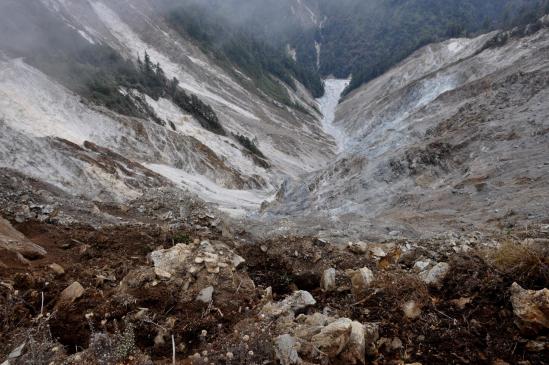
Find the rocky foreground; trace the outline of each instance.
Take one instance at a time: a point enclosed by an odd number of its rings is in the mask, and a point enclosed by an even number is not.
[[[499,235],[486,236],[476,232],[446,235],[427,240],[394,240],[386,242],[351,242],[346,246],[311,237],[281,237],[270,240],[254,240],[244,230],[234,231],[206,210],[194,209],[184,219],[176,217],[151,222],[108,224],[94,227],[74,222],[59,222],[56,210],[37,204],[24,213],[8,214],[0,222],[0,362],[12,364],[295,364],[544,364],[549,357],[549,259],[549,225],[509,229]],[[112,216],[131,213],[112,208]]]

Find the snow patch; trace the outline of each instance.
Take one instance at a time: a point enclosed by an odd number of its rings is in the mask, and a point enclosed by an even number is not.
[[[344,90],[349,84],[350,80],[342,79],[327,79],[324,81],[325,87],[325,94],[317,100],[321,112],[323,116],[322,119],[322,126],[325,132],[333,138],[336,144],[338,153],[340,152],[345,148],[347,137],[345,132],[334,124],[337,106],[338,106],[341,95]]]

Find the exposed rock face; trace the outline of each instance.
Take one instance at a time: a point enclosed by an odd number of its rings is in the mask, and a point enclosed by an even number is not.
[[[545,328],[549,328],[549,291],[547,288],[537,291],[523,289],[518,283],[513,283],[510,290],[511,292],[511,300],[513,307],[513,311],[516,317],[516,324],[524,333],[536,333]]]
[[[158,188],[171,184],[183,190],[189,190],[240,215],[243,211],[259,209],[261,203],[284,178],[319,168],[335,153],[329,138],[318,125],[320,117],[314,99],[302,85],[287,89],[290,98],[307,112],[301,112],[264,97],[263,92],[252,87],[247,78],[235,77],[241,70],[221,68],[210,55],[200,51],[189,38],[181,35],[155,10],[157,1],[76,1],[48,0],[14,5],[1,3],[0,22],[7,24],[3,31],[13,29],[6,23],[32,23],[34,14],[48,24],[47,29],[40,28],[44,24],[35,21],[35,28],[17,30],[19,36],[31,39],[38,33],[57,32],[75,43],[75,47],[85,49],[95,44],[110,46],[124,58],[133,61],[147,51],[154,64],[159,64],[169,79],[176,77],[182,88],[213,108],[229,136],[220,136],[201,127],[198,119],[182,110],[169,99],[162,97],[155,100],[134,90],[121,90],[125,96],[143,98],[146,106],[155,112],[160,125],[144,118],[128,118],[106,109],[80,102],[80,97],[64,87],[55,73],[46,75],[39,62],[31,66],[3,42],[0,46],[2,76],[0,82],[0,110],[3,117],[0,124],[0,167],[8,167],[52,184],[72,194],[85,196],[91,199],[123,201],[136,197],[151,187]],[[256,140],[268,160],[269,170],[256,161],[252,154],[230,137],[231,131]],[[18,42],[17,50],[23,53],[37,51],[24,42]],[[33,163],[40,157],[40,169]],[[221,194],[211,194],[213,190],[225,192]]]
[[[44,257],[47,253],[45,249],[27,239],[23,234],[18,231],[6,220],[0,217],[0,251],[5,250],[8,252],[19,254],[28,259],[35,259]]]
[[[497,46],[489,46],[497,33],[486,34],[473,39],[454,39],[424,47],[386,73],[347,95],[338,106],[335,123],[345,135],[345,150],[324,169],[286,185],[280,197],[266,211],[271,214],[291,215],[296,225],[305,225],[309,221],[322,222],[322,227],[336,227],[341,223],[332,218],[344,215],[351,237],[388,238],[397,229],[403,235],[429,236],[449,229],[475,226],[480,231],[512,209],[516,221],[526,223],[534,218],[540,222],[549,208],[547,201],[540,202],[530,197],[548,195],[549,175],[547,134],[549,114],[545,101],[549,99],[548,76],[549,29],[543,28],[532,35],[511,37]]]

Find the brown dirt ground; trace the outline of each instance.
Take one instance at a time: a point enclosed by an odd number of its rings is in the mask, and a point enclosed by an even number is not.
[[[491,364],[499,358],[511,364],[547,364],[548,352],[528,352],[525,347],[526,341],[514,324],[508,289],[515,278],[500,272],[488,265],[477,255],[456,255],[450,262],[452,270],[441,290],[426,289],[414,276],[407,273],[398,265],[380,266],[370,258],[353,254],[341,248],[306,237],[293,237],[262,242],[237,242],[222,238],[217,231],[205,237],[192,232],[168,230],[149,224],[105,227],[98,230],[84,225],[62,226],[38,222],[28,222],[13,225],[32,240],[49,251],[46,258],[32,262],[29,267],[9,261],[9,269],[0,267],[0,282],[12,283],[19,295],[13,296],[5,285],[0,286],[0,354],[7,354],[17,345],[40,312],[42,292],[45,299],[43,312],[54,313],[49,322],[52,337],[60,342],[69,354],[88,346],[92,328],[101,328],[100,318],[109,318],[106,330],[113,331],[113,322],[123,324],[126,317],[148,307],[153,320],[136,323],[136,346],[158,363],[171,363],[171,343],[155,345],[154,340],[160,326],[172,317],[177,318],[173,328],[177,343],[185,344],[185,350],[178,351],[178,358],[185,363],[184,358],[196,352],[207,350],[211,355],[209,360],[221,363],[221,354],[232,351],[238,354],[240,363],[260,363],[273,358],[268,328],[258,328],[254,318],[257,313],[261,290],[271,286],[276,300],[296,289],[309,290],[318,303],[311,311],[321,311],[328,306],[334,314],[365,322],[379,322],[381,337],[402,339],[403,347],[395,352],[381,347],[378,356],[369,360],[376,364],[396,364],[403,358],[407,363],[418,362],[425,364]],[[246,259],[246,270],[257,286],[257,293],[241,300],[238,306],[227,305],[222,316],[216,311],[194,303],[180,303],[168,285],[161,283],[153,289],[140,291],[137,302],[126,302],[119,295],[118,284],[129,271],[139,266],[150,266],[146,255],[161,245],[168,247],[179,237],[221,239]],[[350,291],[350,281],[342,275],[338,276],[339,291],[324,294],[319,288],[320,276],[324,269],[332,266],[340,272],[365,266],[374,269],[380,290],[373,290],[364,298],[354,298]],[[88,290],[70,306],[55,310],[55,304],[59,293],[74,281],[78,281]],[[414,320],[407,320],[399,306],[411,298],[422,304],[422,315]],[[254,355],[248,358],[236,331],[254,333],[253,340],[246,348],[254,349]],[[56,277],[48,265],[55,262],[65,267],[65,275]],[[452,304],[452,300],[471,297],[471,302],[461,309]],[[96,319],[86,321],[84,314],[93,312]],[[519,282],[522,286],[532,288],[532,282]],[[202,330],[208,331],[207,339],[199,337]],[[547,281],[535,285],[549,286]],[[224,298],[228,302],[238,299]]]

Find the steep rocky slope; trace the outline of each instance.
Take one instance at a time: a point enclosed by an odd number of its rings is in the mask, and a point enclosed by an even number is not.
[[[349,234],[372,236],[388,234],[429,234],[440,229],[457,228],[501,228],[506,225],[543,219],[549,209],[546,200],[549,174],[548,155],[548,108],[549,34],[547,28],[528,34],[492,33],[473,39],[456,39],[424,47],[382,76],[374,80],[345,98],[338,107],[335,123],[345,137],[345,149],[328,167],[284,186],[278,195],[278,200],[267,209],[265,217],[290,214],[296,222],[323,222],[312,228],[318,230],[330,227]]]
[[[258,90],[219,67],[189,40],[172,30],[156,12],[149,1],[43,1],[24,3],[8,1],[2,5],[6,38],[10,34],[21,41],[14,48],[24,54],[40,46],[24,42],[39,32],[54,32],[50,27],[60,22],[66,25],[53,38],[68,32],[78,34],[75,48],[84,47],[85,43],[108,45],[133,62],[147,51],[154,64],[159,63],[168,78],[177,77],[180,87],[213,107],[225,129],[231,133],[243,135],[256,143],[268,161],[259,165],[253,155],[234,140],[202,129],[196,119],[165,98],[157,100],[142,96],[164,125],[147,120],[123,116],[87,103],[60,83],[51,67],[40,70],[14,55],[13,49],[2,49],[0,86],[1,102],[0,117],[2,132],[1,165],[53,184],[71,193],[93,199],[122,201],[139,195],[147,188],[172,184],[191,191],[232,211],[241,214],[243,209],[256,208],[279,184],[283,176],[294,176],[318,168],[333,155],[333,149],[326,143],[327,137],[318,125],[319,116],[313,99],[303,87],[288,91],[294,103],[302,107],[294,109],[269,100]],[[45,28],[17,30],[16,24],[34,23],[34,16],[50,19]],[[24,7],[32,3],[38,10],[25,12]],[[131,89],[119,92],[136,94]]]

